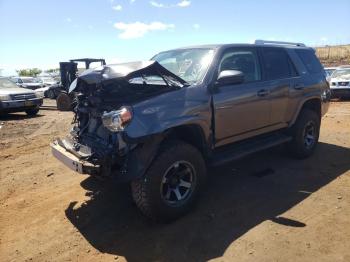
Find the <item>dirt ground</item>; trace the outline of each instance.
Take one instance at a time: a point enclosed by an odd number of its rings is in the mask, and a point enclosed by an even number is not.
[[[155,225],[143,218],[131,199],[128,185],[100,182],[86,176],[78,175],[62,165],[51,156],[49,142],[55,137],[65,135],[69,129],[72,113],[54,111],[53,103],[46,101],[46,106],[36,118],[29,118],[21,113],[0,117],[0,261],[208,261],[350,261],[350,101],[332,102],[329,113],[323,118],[320,143],[315,154],[307,160],[294,160],[285,155],[281,147],[256,154],[245,159],[210,171],[212,176],[197,208],[190,214],[172,224],[164,225]]]

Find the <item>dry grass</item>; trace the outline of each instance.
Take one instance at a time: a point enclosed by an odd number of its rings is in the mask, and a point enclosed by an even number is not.
[[[321,62],[326,66],[336,66],[350,64],[350,45],[337,45],[339,46],[334,46],[316,47],[316,53]]]

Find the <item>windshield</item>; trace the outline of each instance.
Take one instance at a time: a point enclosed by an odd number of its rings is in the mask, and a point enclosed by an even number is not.
[[[202,80],[213,58],[214,50],[208,49],[197,48],[195,49],[183,49],[163,52],[159,54],[152,58],[168,70],[181,78],[187,82],[193,84],[197,83]]]
[[[3,88],[17,88],[17,85],[15,84],[11,81],[5,78],[0,78],[0,89]]]
[[[22,78],[20,79],[24,82],[22,83],[38,83],[41,82],[37,79],[33,78]]]
[[[343,78],[350,79],[350,68],[346,69],[339,69],[333,72],[335,73],[332,74],[332,78]]]
[[[335,70],[336,69],[325,69],[325,71],[327,75],[327,77],[331,76],[332,74]]]

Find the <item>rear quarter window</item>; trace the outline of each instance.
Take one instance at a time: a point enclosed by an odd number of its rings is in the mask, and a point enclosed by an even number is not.
[[[265,47],[262,49],[262,53],[264,68],[264,74],[266,80],[272,80],[288,78],[298,75],[297,74],[294,67],[288,55],[284,49],[280,48],[275,48]]]
[[[307,70],[310,74],[314,74],[323,72],[323,68],[321,64],[316,56],[314,51],[312,50],[305,50],[299,49],[301,50],[295,50],[295,51],[303,63]]]

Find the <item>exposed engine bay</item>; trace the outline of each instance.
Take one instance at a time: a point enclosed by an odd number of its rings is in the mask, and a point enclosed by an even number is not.
[[[185,81],[170,72],[156,62],[140,62],[106,66],[86,71],[71,84],[70,92],[75,92],[74,107],[74,117],[72,122],[73,126],[69,137],[57,140],[58,144],[79,159],[90,163],[97,168],[89,174],[103,176],[124,176],[129,173],[140,173],[151,159],[152,147],[158,144],[157,140],[152,138],[148,141],[140,143],[126,143],[123,137],[123,131],[125,127],[132,119],[132,104],[141,101],[150,97],[181,88],[186,85]],[[147,154],[142,154],[142,148],[147,148]]]

